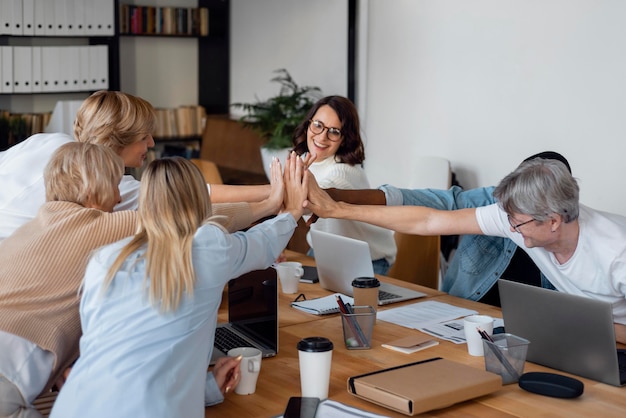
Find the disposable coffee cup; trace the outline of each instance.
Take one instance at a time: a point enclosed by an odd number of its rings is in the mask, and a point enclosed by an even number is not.
[[[378,279],[374,277],[358,277],[352,281],[354,304],[360,306],[371,306],[374,310],[374,317],[376,317],[376,312],[378,304],[378,300],[380,283]]]
[[[333,346],[333,343],[328,339],[324,337],[315,336],[302,339],[297,345],[299,356],[299,362],[301,386],[301,397],[315,397],[321,400],[327,399],[328,395]]]

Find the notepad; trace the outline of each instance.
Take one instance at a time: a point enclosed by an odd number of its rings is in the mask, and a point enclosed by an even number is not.
[[[427,335],[414,335],[391,341],[382,345],[382,347],[408,354],[423,350],[427,348],[435,346],[439,344],[437,340]]]
[[[354,304],[354,299],[351,297],[340,293],[336,293],[323,297],[303,301],[293,302],[290,305],[295,308],[311,314],[320,315],[339,313],[339,307],[336,299],[336,295],[339,295],[345,303]]]

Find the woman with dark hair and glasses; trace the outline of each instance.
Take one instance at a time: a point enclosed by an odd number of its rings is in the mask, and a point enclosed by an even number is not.
[[[319,100],[309,111],[304,120],[294,131],[294,150],[298,155],[315,154],[316,160],[308,168],[322,188],[359,189],[370,188],[369,183],[362,165],[365,158],[364,147],[360,132],[360,125],[358,113],[353,103],[347,98],[340,96],[328,96]],[[310,226],[319,230],[365,241],[369,244],[374,272],[385,275],[396,258],[396,247],[392,231],[360,222],[334,219],[320,219]],[[307,241],[311,246],[311,238],[307,236]]]

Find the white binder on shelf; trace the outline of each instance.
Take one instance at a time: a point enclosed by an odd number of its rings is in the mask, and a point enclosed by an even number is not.
[[[68,22],[70,29],[71,35],[76,36],[83,36],[86,34],[85,15],[85,0],[67,0],[70,5],[71,12],[68,13]]]
[[[86,91],[90,90],[90,82],[91,84],[90,75],[90,46],[77,46],[78,52],[79,83],[81,91]]]
[[[70,35],[67,24],[67,0],[53,0],[54,5],[55,33],[56,36],[68,36]]]
[[[32,80],[32,51],[30,46],[13,46],[13,93],[32,93],[32,88],[31,84]]]
[[[62,70],[60,58],[60,47],[45,46],[47,47],[42,47],[42,75],[43,81],[42,92],[53,92],[62,91],[61,81],[61,75]]]
[[[12,0],[13,4],[12,11],[13,13],[11,34],[19,36],[23,35],[23,22],[22,0]]]
[[[33,46],[31,50],[32,68],[32,73],[31,84],[33,93],[40,92],[42,91],[42,46]]]
[[[34,9],[34,0],[22,0],[22,10],[23,14],[22,18],[23,28],[23,35],[27,36],[31,36],[35,34]]]
[[[13,93],[13,54],[11,46],[0,46],[1,62],[2,67],[0,69],[0,73],[2,73],[2,84],[0,87],[0,93]]]
[[[108,47],[105,45],[90,46],[90,67],[91,89],[94,90],[108,89],[109,82],[108,77]]]
[[[56,16],[55,7],[56,2],[51,0],[43,0],[44,10],[44,20],[45,24],[44,29],[44,36],[56,36],[55,14]]]
[[[87,0],[85,1],[87,12],[92,16],[93,24],[91,35],[96,36],[114,36],[114,4],[113,0]]]
[[[13,0],[0,0],[0,35],[12,35],[13,17]]]
[[[46,22],[45,15],[45,3],[50,3],[50,0],[33,0],[34,4],[34,34],[37,36],[45,36],[45,26]]]
[[[68,74],[69,81],[68,90],[73,91],[80,91],[82,87],[81,88],[80,78],[79,55],[79,47],[73,46],[71,47],[67,47],[65,52],[66,60],[64,60]]]

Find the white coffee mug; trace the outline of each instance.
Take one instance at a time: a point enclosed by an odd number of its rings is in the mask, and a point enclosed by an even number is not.
[[[240,347],[229,350],[227,354],[231,357],[237,357],[241,355],[242,357],[240,365],[240,381],[235,389],[235,393],[242,395],[252,394],[255,392],[257,380],[260,372],[261,366],[262,353],[261,350],[251,347]]]
[[[294,294],[298,292],[298,287],[299,281],[302,276],[304,272],[301,263],[297,262],[282,262],[275,265],[278,274],[282,289],[283,293],[290,294]]]
[[[465,336],[469,354],[475,356],[482,356],[484,355],[482,338],[477,329],[484,331],[489,335],[492,335],[494,320],[491,316],[485,315],[471,315],[464,318],[463,323]]]

